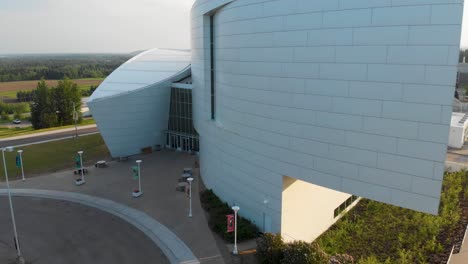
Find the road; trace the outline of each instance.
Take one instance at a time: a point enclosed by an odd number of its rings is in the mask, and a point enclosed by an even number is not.
[[[97,209],[69,202],[46,199],[19,197],[13,197],[15,209],[19,241],[21,251],[28,263],[35,264],[78,264],[89,263],[112,264],[157,263],[165,264],[169,262],[160,249],[140,230],[117,217]],[[0,264],[11,264],[15,257],[14,238],[7,197],[0,197]]]
[[[75,129],[61,132],[55,131],[50,131],[50,133],[46,134],[41,133],[40,135],[36,135],[32,134],[28,135],[28,137],[16,139],[8,139],[8,138],[0,140],[0,148],[8,146],[14,146],[33,143],[36,142],[45,141],[60,138],[69,137],[75,135]],[[89,127],[85,128],[79,128],[78,133],[80,135],[99,132],[98,131],[97,127]]]

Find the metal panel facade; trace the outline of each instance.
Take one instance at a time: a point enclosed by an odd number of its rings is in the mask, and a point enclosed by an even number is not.
[[[245,216],[260,222],[263,197],[269,197],[269,212],[273,212],[274,231],[280,231],[281,211],[282,175],[286,175],[329,188],[395,205],[435,214],[438,210],[450,119],[451,98],[454,93],[463,8],[463,0],[352,1],[344,0],[198,0],[192,10],[192,63],[194,118],[196,128],[200,135],[201,173],[207,186],[214,189],[225,201],[240,204]],[[210,29],[214,30],[214,62],[216,98],[216,119],[211,121],[211,64]],[[210,17],[214,15],[214,24],[211,28]]]

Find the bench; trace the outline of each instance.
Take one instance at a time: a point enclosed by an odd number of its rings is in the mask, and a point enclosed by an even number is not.
[[[95,167],[98,168],[103,168],[107,167],[107,164],[105,160],[99,160],[101,161],[97,161],[95,164]]]

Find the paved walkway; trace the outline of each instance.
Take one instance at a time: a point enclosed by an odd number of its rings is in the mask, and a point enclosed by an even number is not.
[[[85,175],[86,184],[82,186],[74,186],[75,175],[70,171],[30,178],[24,182],[20,181],[11,182],[12,188],[50,190],[79,193],[106,199],[141,211],[166,227],[186,244],[201,263],[223,264],[224,262],[209,228],[199,201],[198,185],[196,182],[199,178],[198,170],[194,169],[195,184],[193,184],[193,217],[188,219],[188,199],[184,193],[175,191],[177,180],[181,175],[182,169],[186,167],[192,167],[197,157],[184,153],[165,150],[151,154],[133,157],[128,162],[111,162],[108,168],[89,168],[89,174]],[[135,159],[143,159],[141,168],[143,197],[132,199],[131,192],[137,185],[137,181],[132,180],[130,167],[135,165]],[[5,189],[5,184],[1,182],[0,187]],[[164,251],[163,247],[159,247]]]
[[[123,264],[148,263],[148,260],[153,260],[153,263],[166,264],[170,263],[165,255],[149,237],[135,227],[124,220],[107,212],[77,203],[59,200],[25,197],[14,197],[15,203],[15,212],[19,233],[21,251],[29,264],[85,264],[89,263],[110,264]],[[16,254],[13,239],[13,232],[9,213],[0,213],[0,264],[15,263]],[[9,212],[8,198],[0,196],[0,212]]]
[[[461,249],[460,249],[459,253],[452,255],[449,264],[464,264],[468,263],[468,226],[466,231],[464,239],[462,243]]]

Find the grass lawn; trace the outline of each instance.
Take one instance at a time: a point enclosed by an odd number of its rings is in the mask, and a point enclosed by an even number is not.
[[[74,159],[78,150],[84,150],[83,159],[84,164],[88,166],[95,163],[97,160],[101,160],[110,157],[109,152],[100,134],[84,136],[75,139],[68,139],[23,147],[23,161],[25,173],[27,177],[40,174],[59,171],[66,169],[74,169],[75,164]],[[15,152],[5,152],[9,178],[13,179],[21,177],[21,170],[16,167],[15,158],[17,153],[15,148]],[[0,180],[4,182],[3,162],[0,162],[1,172]]]
[[[31,127],[19,128],[0,128],[0,138],[5,138],[24,135],[37,133],[56,130],[67,128],[71,128],[75,126],[73,125],[67,125],[69,126],[64,126],[35,130]],[[82,123],[77,125],[80,126],[95,124],[95,120],[91,118],[87,119],[83,119]]]
[[[1,91],[0,93],[0,97],[7,97],[15,99],[17,98],[17,91]]]

